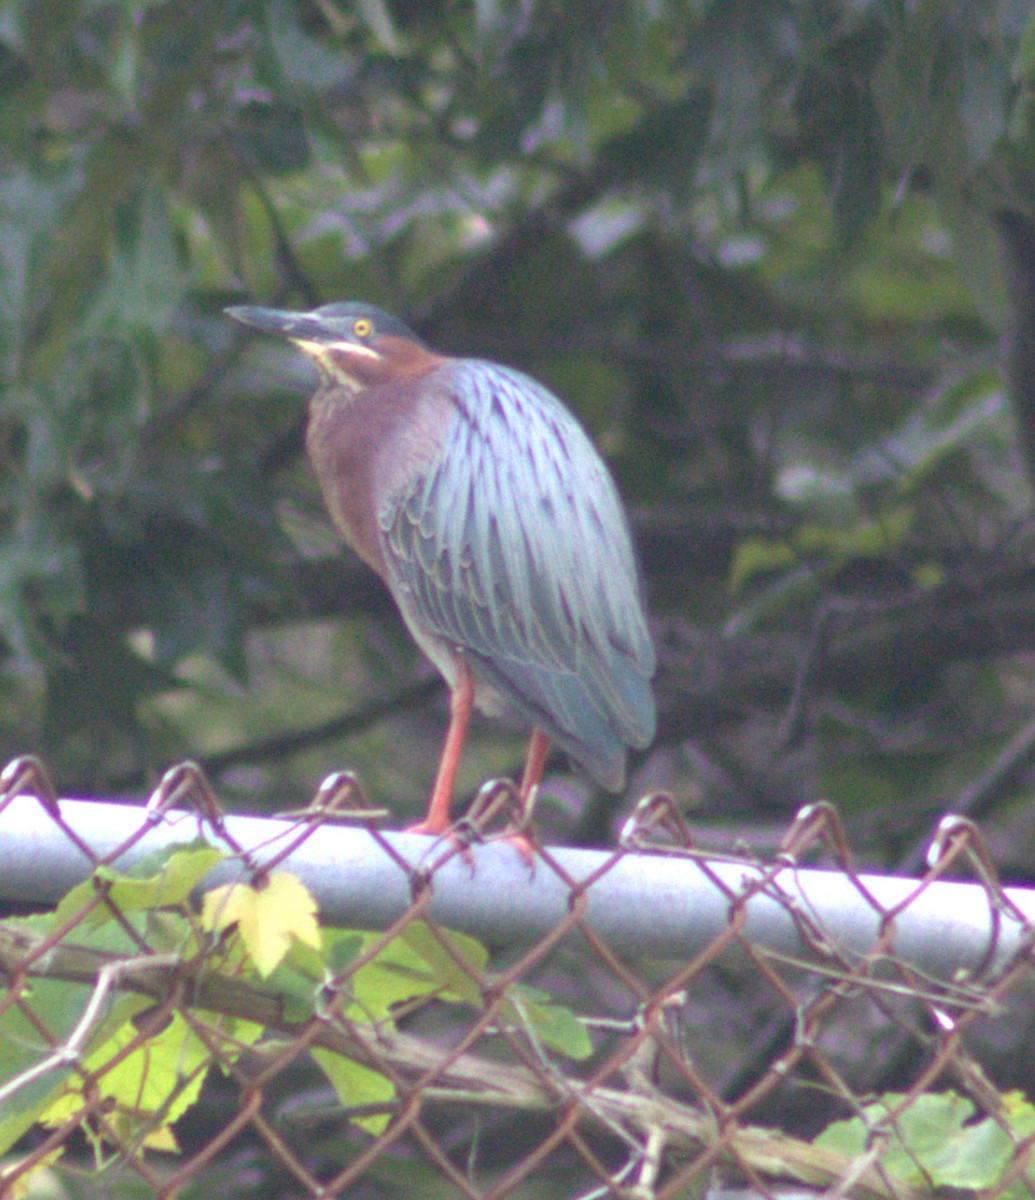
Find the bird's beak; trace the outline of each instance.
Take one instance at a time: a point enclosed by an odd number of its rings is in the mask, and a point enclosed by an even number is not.
[[[265,333],[298,341],[309,342],[319,340],[319,323],[308,314],[282,310],[270,309],[253,306],[237,306],[224,309],[227,315],[241,323]]]
[[[363,360],[378,362],[381,357],[373,348],[356,343],[350,343],[332,335],[318,318],[310,314],[248,306],[235,306],[224,310],[228,316],[258,331],[288,339],[311,360],[325,384],[341,384],[355,390],[360,390],[359,376],[348,365]]]

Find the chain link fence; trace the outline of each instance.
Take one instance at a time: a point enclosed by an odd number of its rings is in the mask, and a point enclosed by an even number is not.
[[[613,853],[536,849],[533,866],[492,833],[508,789],[491,786],[472,823],[444,842],[386,833],[348,774],[328,779],[310,809],[283,821],[225,817],[203,775],[188,763],[169,772],[145,808],[58,799],[38,762],[23,757],[0,776],[0,967],[7,987],[0,1005],[0,1194],[4,1196],[234,1197],[672,1197],[815,1192],[869,1198],[971,1194],[1017,1197],[1035,1194],[1031,893],[1001,887],[975,826],[949,818],[938,828],[923,879],[882,879],[856,871],[834,812],[814,805],[793,822],[773,863],[704,855],[667,797],[647,797]]]

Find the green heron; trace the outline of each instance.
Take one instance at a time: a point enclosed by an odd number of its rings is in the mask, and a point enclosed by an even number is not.
[[[640,599],[638,573],[630,533],[614,483],[585,432],[554,395],[519,371],[485,361],[444,357],[430,350],[402,322],[365,303],[334,303],[305,314],[246,306],[226,310],[238,322],[289,340],[314,362],[321,382],[310,403],[306,447],[334,523],[345,540],[385,581],[412,635],[451,687],[450,723],[426,816],[412,831],[439,835],[447,830],[457,766],[473,705],[491,715],[509,715],[533,729],[519,790],[524,812],[533,804],[551,740],[609,791],[624,786],[627,747],[647,747],[655,732],[655,707],[650,682],[656,662]]]

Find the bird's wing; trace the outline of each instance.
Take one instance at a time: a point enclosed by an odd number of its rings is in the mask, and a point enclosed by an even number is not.
[[[580,426],[552,395],[529,377],[491,364],[465,360],[438,369],[434,385],[446,388],[456,410],[441,456],[381,513],[382,546],[392,584],[417,622],[445,641],[463,648],[484,676],[600,778],[616,777],[612,765],[627,745],[646,746],[653,736],[655,716],[650,680],[655,660],[640,601],[637,570],[627,523],[611,478]]]

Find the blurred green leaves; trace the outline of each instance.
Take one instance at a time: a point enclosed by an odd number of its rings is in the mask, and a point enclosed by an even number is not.
[[[1027,494],[994,356],[1005,303],[988,210],[1009,198],[1027,212],[1032,165],[1026,119],[1032,22],[1008,3],[982,2],[979,21],[950,6],[623,3],[551,5],[489,0],[463,6],[392,0],[313,5],[294,0],[126,4],[93,0],[5,0],[0,9],[0,680],[7,686],[0,749],[42,751],[65,779],[102,789],[215,746],[248,762],[248,743],[410,687],[417,664],[382,595],[353,562],[328,555],[321,505],[300,455],[299,427],[311,378],[289,354],[227,328],[221,308],[242,299],[300,307],[355,296],[400,312],[443,351],[483,355],[532,370],[564,395],[611,459],[642,528],[652,606],[677,628],[803,637],[823,604],[913,585],[935,591],[975,546],[987,546],[1026,510]],[[421,794],[431,771],[443,713],[434,708],[248,777],[249,798],[307,792],[316,773],[355,758],[381,787]],[[471,780],[517,757],[515,743],[486,739]],[[693,716],[675,702],[665,726],[676,764]],[[351,613],[329,656],[315,622]],[[661,674],[662,707],[684,684]],[[788,790],[808,799],[804,777]]]

